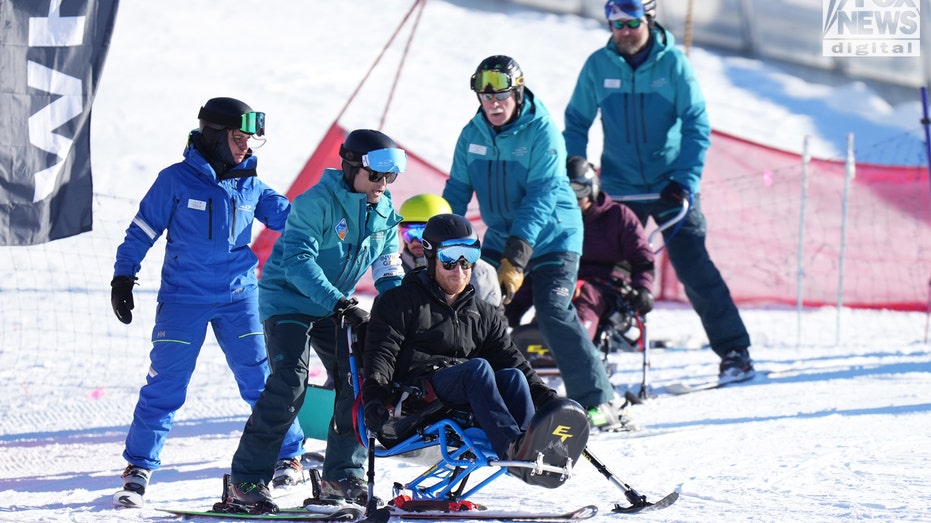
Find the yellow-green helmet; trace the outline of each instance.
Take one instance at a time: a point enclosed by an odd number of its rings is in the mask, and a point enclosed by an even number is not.
[[[448,202],[440,196],[433,194],[419,194],[408,199],[400,206],[399,213],[403,219],[402,223],[425,223],[432,217],[439,214],[451,214],[452,210]]]

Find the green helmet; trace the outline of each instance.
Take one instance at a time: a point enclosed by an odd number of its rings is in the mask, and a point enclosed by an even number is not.
[[[408,199],[400,206],[399,213],[403,219],[402,223],[425,223],[431,218],[439,214],[452,214],[452,209],[448,202],[440,196],[433,194],[419,194]]]

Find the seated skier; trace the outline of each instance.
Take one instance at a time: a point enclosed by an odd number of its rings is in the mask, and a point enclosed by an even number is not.
[[[459,215],[441,214],[429,219],[421,237],[428,266],[408,272],[400,286],[384,293],[374,303],[365,338],[363,382],[364,420],[367,429],[378,434],[389,419],[389,411],[395,400],[391,384],[428,386],[445,405],[468,407],[500,459],[511,460],[527,453],[520,445],[537,408],[558,397],[556,392],[546,386],[510,339],[504,319],[491,304],[477,298],[469,281],[472,267],[480,257],[480,243],[469,221]]]
[[[403,217],[399,227],[402,245],[400,256],[405,274],[418,267],[425,267],[427,263],[421,239],[426,222],[432,217],[438,214],[452,213],[450,205],[440,196],[433,194],[426,193],[416,195],[404,201],[398,212]],[[497,279],[496,269],[487,262],[479,259],[471,270],[471,277],[469,281],[475,289],[476,296],[497,306],[501,306],[501,291]]]
[[[612,200],[609,195],[600,190],[600,179],[593,166],[582,157],[570,157],[567,161],[567,172],[582,213],[584,226],[583,252],[580,261],[576,291],[572,301],[579,318],[590,337],[595,338],[600,319],[604,317],[618,288],[611,282],[616,278],[632,287],[633,291],[626,293],[625,298],[637,313],[644,315],[653,310],[654,256],[646,234],[636,215],[626,205]],[[512,328],[519,327],[522,318],[532,305],[532,286],[528,284],[524,283],[504,312]]]

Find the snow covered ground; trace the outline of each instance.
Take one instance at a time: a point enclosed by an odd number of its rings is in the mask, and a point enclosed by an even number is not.
[[[61,260],[45,259],[35,287],[50,288],[49,300],[76,304],[93,328],[92,338],[74,341],[68,324],[52,323],[61,333],[53,343],[23,338],[25,321],[10,308],[2,310],[3,353],[15,363],[0,372],[0,521],[172,521],[156,507],[207,508],[216,500],[247,413],[215,342],[204,347],[186,405],[179,413],[142,510],[112,509],[109,498],[120,485],[122,443],[145,371],[160,253],[154,248],[146,262],[133,325],[125,327],[114,319],[107,298],[113,254],[137,202],[161,168],[177,160],[199,105],[212,96],[235,96],[268,113],[269,141],[258,151],[261,177],[284,192],[410,6],[407,0],[313,3],[294,0],[263,3],[167,0],[160,2],[123,2],[95,106],[92,142],[96,196],[94,232],[69,240],[68,265],[93,276],[87,287],[55,282]],[[594,521],[633,517],[645,521],[830,521],[841,519],[931,521],[931,400],[931,355],[925,314],[823,309],[812,310],[748,309],[741,312],[755,342],[751,352],[758,368],[772,373],[749,384],[676,397],[663,394],[665,385],[716,376],[717,358],[708,350],[697,318],[687,306],[664,303],[648,318],[651,336],[668,340],[677,349],[652,351],[650,376],[656,397],[631,411],[642,432],[593,436],[589,447],[623,480],[653,500],[678,490],[681,500],[665,511],[635,516],[612,515],[607,511],[624,495],[585,462],[561,489],[530,488],[510,477],[501,478],[473,499],[496,508],[556,510],[594,503],[603,511]],[[597,22],[490,1],[434,0],[426,6],[383,129],[433,164],[448,168],[456,135],[477,106],[465,83],[477,63],[488,54],[511,54],[521,63],[530,85],[559,121],[582,61],[609,36]],[[828,85],[809,83],[763,63],[693,48],[691,55],[704,88],[714,128],[787,149],[798,150],[806,133],[813,136],[816,156],[840,156],[846,133],[855,132],[861,145],[899,137],[917,142],[918,101],[892,107],[859,83]],[[406,29],[340,121],[347,128],[379,126]],[[391,482],[411,480],[426,464],[385,458],[377,463],[376,493],[387,499]],[[639,354],[616,355],[618,390],[640,390],[642,365]],[[20,275],[28,269],[10,255],[0,258],[2,273]],[[281,505],[298,505],[310,488],[287,492]],[[322,442],[310,440],[308,450],[323,450]],[[15,252],[45,252],[41,246]]]

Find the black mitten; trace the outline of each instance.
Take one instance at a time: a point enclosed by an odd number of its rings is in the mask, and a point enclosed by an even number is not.
[[[128,276],[115,276],[111,282],[111,305],[118,319],[125,324],[130,324],[132,320],[132,314],[131,312],[134,307],[134,302],[132,293],[133,287],[137,278]]]

